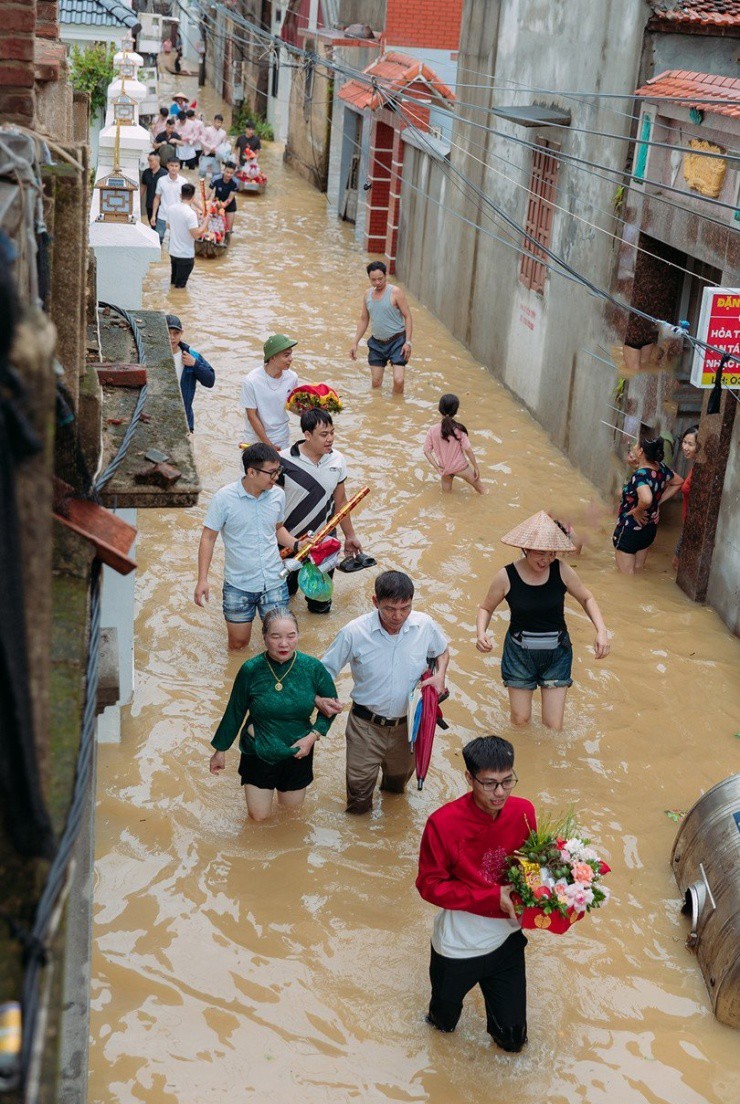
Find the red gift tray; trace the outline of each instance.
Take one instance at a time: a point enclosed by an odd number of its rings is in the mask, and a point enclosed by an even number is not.
[[[568,910],[568,915],[564,916],[557,911],[547,914],[539,907],[525,907],[520,919],[522,929],[537,929],[546,931],[556,935],[561,935],[567,932],[572,926],[583,918],[586,912],[577,912],[572,908]]]

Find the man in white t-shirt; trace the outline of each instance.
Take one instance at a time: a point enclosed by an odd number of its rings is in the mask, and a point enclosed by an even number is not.
[[[156,185],[152,211],[151,226],[157,230],[161,244],[165,235],[169,211],[179,204],[182,186],[187,183],[187,179],[180,172],[180,163],[178,159],[171,159],[166,166],[168,175],[160,177]]]
[[[199,223],[198,215],[192,206],[195,190],[192,184],[186,183],[182,185],[180,201],[177,206],[170,209],[168,213],[168,223],[170,228],[169,251],[171,267],[171,284],[176,288],[185,288],[190,274],[194,266],[195,250],[195,241],[208,229],[208,220],[207,216]]]
[[[280,333],[268,338],[263,347],[264,365],[255,369],[246,376],[242,386],[241,401],[246,415],[245,440],[249,445],[260,441],[279,450],[287,448],[290,442],[288,413],[285,408],[288,395],[298,385],[298,376],[291,368],[293,349],[297,342]]]

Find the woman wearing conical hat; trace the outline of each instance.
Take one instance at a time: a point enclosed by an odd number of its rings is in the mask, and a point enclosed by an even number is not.
[[[610,651],[608,634],[596,600],[571,567],[558,559],[558,553],[575,551],[572,541],[546,512],[540,511],[513,529],[502,538],[502,543],[520,548],[524,556],[497,573],[477,615],[477,649],[486,654],[494,648],[487,632],[493,613],[505,599],[510,608],[511,622],[505,638],[501,666],[502,676],[509,693],[512,724],[525,726],[531,719],[533,693],[540,686],[542,698],[542,722],[556,731],[562,728],[567,689],[571,685],[572,647],[564,616],[564,602],[566,592],[579,602],[596,629],[594,651],[597,659],[603,659]]]

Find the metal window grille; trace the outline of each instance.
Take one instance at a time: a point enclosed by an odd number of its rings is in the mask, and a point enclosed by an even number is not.
[[[532,167],[525,229],[537,242],[546,247],[550,245],[559,166],[558,159],[549,151],[554,148],[552,143],[541,140],[537,143],[541,147],[533,152]],[[543,293],[547,268],[538,258],[545,259],[545,253],[537,248],[529,239],[523,238],[523,247],[526,251],[521,257],[519,279],[525,286],[538,293]]]

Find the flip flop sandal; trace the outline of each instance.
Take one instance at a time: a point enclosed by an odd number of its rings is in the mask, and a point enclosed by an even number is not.
[[[368,568],[376,566],[377,562],[374,558],[362,552],[356,555],[355,559],[360,569]]]
[[[346,573],[351,573],[362,569],[360,565],[357,562],[357,558],[354,556],[348,556],[338,563],[336,570]]]

